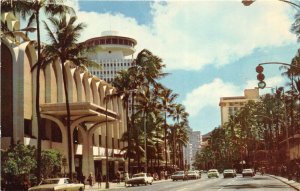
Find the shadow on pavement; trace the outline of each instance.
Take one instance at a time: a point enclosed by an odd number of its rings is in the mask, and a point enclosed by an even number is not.
[[[247,188],[249,189],[253,188],[251,189],[264,188],[289,188],[289,186],[285,185],[280,185],[264,184],[265,185],[259,184],[243,184],[241,185],[224,185],[223,187],[226,189],[243,189]]]

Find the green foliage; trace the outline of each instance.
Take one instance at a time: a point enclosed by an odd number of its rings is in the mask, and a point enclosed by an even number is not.
[[[44,178],[53,177],[57,176],[57,175],[60,171],[60,170],[62,163],[62,156],[58,151],[54,150],[46,150],[42,151],[42,153],[41,170],[44,177]]]
[[[12,145],[7,151],[2,151],[1,160],[2,165],[1,172],[3,177],[17,178],[17,179],[24,175],[28,174],[33,173],[36,167],[35,154],[35,148],[31,146],[26,146],[22,144],[18,143],[16,145]]]

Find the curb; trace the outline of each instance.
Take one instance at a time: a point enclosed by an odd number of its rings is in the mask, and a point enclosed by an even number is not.
[[[273,175],[267,175],[282,182],[286,184],[299,191],[300,191],[300,189],[294,185],[282,179],[282,177],[278,177]]]

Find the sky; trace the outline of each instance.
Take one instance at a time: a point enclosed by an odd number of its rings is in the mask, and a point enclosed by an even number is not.
[[[219,103],[220,97],[233,96],[242,96],[245,89],[257,87],[255,67],[260,63],[274,61],[290,63],[292,58],[296,55],[299,44],[295,34],[291,33],[290,29],[293,22],[296,9],[289,5],[280,1],[258,0],[248,7],[244,6],[240,0],[179,1],[95,1],[81,0],[77,1],[69,0],[68,4],[75,9],[79,22],[84,22],[87,26],[81,36],[81,41],[94,37],[101,36],[101,32],[111,30],[118,31],[119,35],[136,39],[137,43],[135,56],[143,49],[147,49],[162,59],[166,66],[165,71],[171,74],[161,80],[163,84],[179,95],[177,102],[183,104],[190,115],[189,120],[190,126],[194,131],[198,130],[204,134],[209,132],[220,125],[221,121]],[[281,74],[278,66],[267,65],[265,69],[267,87],[273,88],[285,85],[287,81]],[[266,88],[261,94],[268,92],[271,88]]]

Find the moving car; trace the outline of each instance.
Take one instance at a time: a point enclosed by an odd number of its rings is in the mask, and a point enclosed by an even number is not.
[[[190,179],[199,179],[200,177],[199,178],[199,173],[195,171],[188,171],[188,173],[187,178]]]
[[[29,191],[55,191],[83,191],[84,189],[84,184],[74,183],[68,178],[52,178],[50,179],[46,179],[42,180],[40,184],[37,186],[32,187],[27,190]]]
[[[217,169],[211,169],[207,172],[208,178],[214,177],[219,178],[219,173]]]
[[[243,177],[248,176],[254,177],[252,176],[254,176],[254,172],[253,169],[243,169],[242,174]]]
[[[236,173],[234,169],[225,169],[223,172],[223,176],[224,178],[229,177],[233,178],[236,177]]]
[[[177,171],[171,175],[171,178],[173,181],[177,180],[175,181],[180,180],[184,180],[188,178],[186,177],[184,171]]]
[[[143,184],[145,185],[150,184],[150,186],[153,182],[153,177],[151,176],[149,176],[145,173],[137,173],[139,174],[135,174],[125,183],[130,184],[133,186]]]

